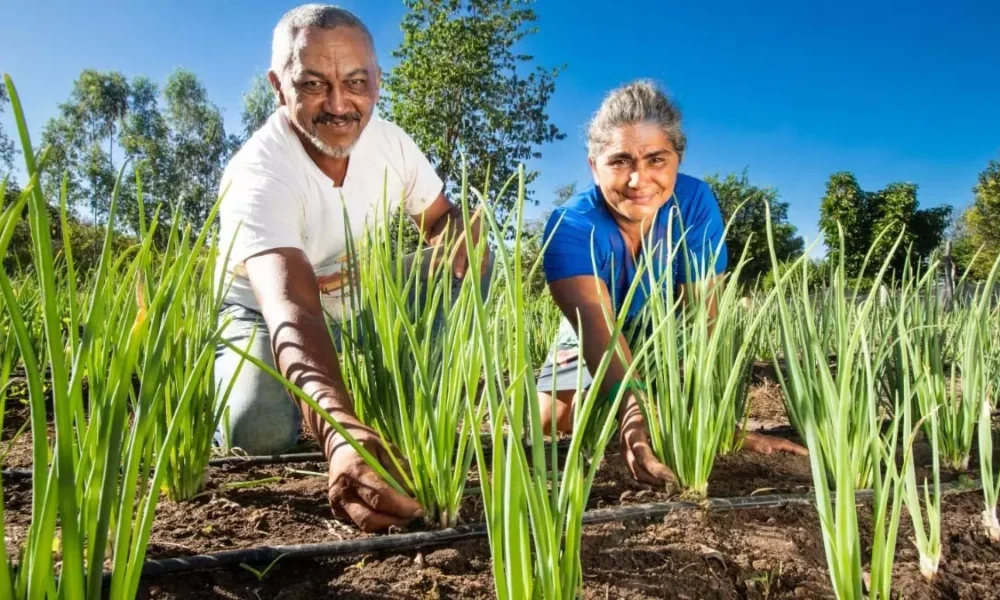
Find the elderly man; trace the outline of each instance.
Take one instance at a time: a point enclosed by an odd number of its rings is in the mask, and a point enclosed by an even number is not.
[[[377,435],[357,419],[338,364],[337,350],[325,323],[324,311],[338,320],[349,317],[341,312],[350,292],[344,212],[355,228],[380,213],[383,199],[400,204],[430,243],[439,243],[444,231],[462,231],[461,212],[442,195],[443,183],[412,139],[396,125],[373,116],[381,79],[372,37],[364,24],[348,11],[333,6],[305,5],[286,13],[274,30],[269,79],[281,106],[228,163],[219,189],[222,193],[220,247],[232,243],[224,279],[231,282],[220,318],[232,320],[224,336],[237,347],[244,347],[257,327],[249,353],[276,368],[305,391],[389,469],[391,465]],[[305,403],[296,403],[277,381],[247,362],[237,371],[241,356],[222,345],[216,355],[216,383],[223,391],[236,376],[229,399],[228,442],[254,455],[283,452],[297,442],[302,415],[329,460],[329,500],[334,514],[370,531],[403,524],[422,514],[418,502],[393,490],[365,464],[357,452]],[[463,249],[455,262],[455,274],[462,276],[467,260]]]

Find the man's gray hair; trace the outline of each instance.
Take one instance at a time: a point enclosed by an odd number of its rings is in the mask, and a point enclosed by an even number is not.
[[[649,80],[638,80],[610,92],[603,101],[600,107],[591,120],[588,131],[588,156],[592,158],[598,156],[610,141],[614,131],[619,127],[643,123],[652,123],[661,128],[671,142],[680,159],[686,147],[686,138],[681,128],[681,111],[654,82]]]
[[[374,43],[371,33],[361,20],[348,10],[333,5],[317,4],[306,4],[293,9],[285,14],[274,29],[272,44],[271,69],[280,76],[291,61],[294,41],[300,30],[309,27],[317,27],[325,29],[334,29],[340,27],[352,28],[361,32],[366,39],[374,60],[376,56]]]

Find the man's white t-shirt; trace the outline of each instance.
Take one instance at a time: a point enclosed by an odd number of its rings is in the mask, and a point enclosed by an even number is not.
[[[385,211],[392,216],[400,203],[408,215],[419,215],[438,197],[444,185],[427,159],[410,137],[395,124],[373,117],[362,132],[351,154],[343,186],[339,187],[309,158],[283,107],[278,109],[229,162],[221,179],[220,193],[224,195],[220,206],[219,269],[226,269],[222,280],[229,286],[225,301],[260,311],[243,265],[246,258],[274,248],[298,248],[305,253],[318,279],[324,309],[334,318],[343,318],[350,303],[350,285],[347,268],[347,239],[344,214],[346,209],[354,240],[358,241],[366,227],[379,223]],[[229,261],[222,262],[228,250]]]

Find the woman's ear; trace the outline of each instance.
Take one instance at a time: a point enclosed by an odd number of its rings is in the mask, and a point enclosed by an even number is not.
[[[588,156],[588,163],[590,167],[594,181],[595,185],[600,185],[600,182],[595,162],[593,157]]]

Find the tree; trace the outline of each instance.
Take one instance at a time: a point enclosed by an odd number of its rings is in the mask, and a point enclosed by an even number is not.
[[[3,129],[2,122],[0,122],[0,180],[9,173],[13,167],[14,153],[14,143],[6,134]],[[0,84],[0,117],[2,117],[5,108],[9,101],[7,90],[5,85]]]
[[[768,247],[766,203],[770,208],[776,251],[779,261],[787,262],[801,255],[805,246],[802,238],[796,235],[797,228],[788,222],[788,203],[780,201],[778,191],[771,187],[759,187],[750,183],[746,168],[739,177],[731,173],[721,180],[717,173],[705,178],[717,199],[725,222],[732,222],[727,234],[728,259],[731,268],[737,263],[747,247],[747,263],[741,273],[741,283],[751,284],[770,271],[772,264]]]
[[[197,228],[203,224],[217,198],[218,187],[225,164],[239,142],[225,134],[223,119],[219,108],[208,100],[205,88],[192,72],[180,69],[168,77],[163,93],[166,106],[165,117],[170,133],[169,145],[171,154],[170,191],[172,202],[179,207],[182,215]]]
[[[980,230],[984,240],[991,244],[995,250],[1000,246],[1000,160],[990,160],[985,170],[979,174],[978,183],[974,189],[975,197],[975,207],[980,219]]]
[[[534,57],[514,52],[519,41],[536,32],[532,0],[404,0],[409,10],[402,23],[403,40],[393,55],[399,62],[386,76],[380,110],[410,134],[432,162],[446,183],[447,193],[454,197],[460,186],[463,155],[473,184],[481,190],[489,168],[489,189],[495,194],[517,170],[519,164],[540,157],[540,145],[566,137],[550,122],[546,109],[561,68],[547,69],[537,65],[527,74]],[[515,204],[514,191],[492,201],[502,220]],[[528,184],[535,180],[537,172],[527,172]]]
[[[51,147],[49,167],[43,177],[43,185],[49,198],[57,198],[64,174],[68,181],[68,201],[71,206],[76,206],[85,201],[89,201],[91,217],[96,222],[107,213],[115,178],[114,157],[116,134],[128,111],[129,85],[124,76],[117,72],[102,72],[87,68],[74,83],[69,101],[59,106],[59,115],[47,123],[42,134],[43,145]]]
[[[861,189],[852,173],[838,172],[831,176],[827,184],[826,194],[822,200],[819,225],[829,251],[829,259],[838,260],[841,249],[838,222],[844,232],[844,261],[849,276],[859,275],[866,256],[871,248],[867,275],[876,272],[887,258],[890,250],[901,235],[902,241],[890,263],[890,269],[899,270],[905,262],[908,250],[916,261],[925,263],[933,251],[940,247],[945,237],[952,210],[951,206],[940,206],[927,209],[918,209],[917,186],[911,183],[892,183],[878,192],[867,192]]]
[[[67,199],[70,206],[78,209],[86,203],[96,224],[107,214],[117,176],[124,161],[129,161],[119,189],[119,223],[132,232],[138,232],[140,221],[137,198],[136,179],[141,177],[146,221],[159,209],[162,224],[168,224],[176,206],[195,228],[200,228],[217,197],[218,183],[225,163],[239,142],[226,134],[220,110],[208,100],[205,89],[192,72],[179,70],[169,77],[161,93],[157,85],[144,76],[127,81],[119,74],[85,70],[75,83],[69,100],[60,106],[59,114],[45,125],[42,137],[43,145],[49,147],[49,159],[43,175],[44,191],[52,203],[58,200],[63,178],[67,183]]]
[[[275,93],[266,74],[255,75],[251,81],[249,90],[243,94],[243,108],[241,118],[243,127],[241,143],[245,143],[267,120],[277,107],[277,101]]]
[[[832,260],[840,260],[840,229],[843,229],[844,247],[848,251],[844,259],[849,273],[855,273],[860,270],[864,255],[870,246],[872,220],[868,196],[860,187],[854,175],[848,172],[839,172],[832,175],[828,181],[825,195],[821,201],[819,226]]]
[[[971,276],[976,279],[984,279],[1000,253],[1000,160],[991,160],[979,175],[977,184],[973,189],[975,196],[974,203],[966,209],[957,221],[954,234],[954,255],[959,268],[963,269],[969,268]]]
[[[556,188],[555,193],[556,198],[553,203],[557,207],[562,205],[574,196],[577,191],[577,182],[574,181]]]
[[[901,237],[899,248],[891,261],[892,267],[897,270],[901,269],[906,259],[906,252],[913,240],[913,228],[910,224],[915,220],[917,203],[916,196],[917,186],[911,183],[891,183],[884,189],[871,195],[869,199],[869,205],[873,211],[872,218],[874,222],[870,232],[871,242],[875,247],[869,260],[874,269],[879,268],[888,257],[897,239]],[[934,241],[934,247],[938,246],[943,234],[943,228]]]
[[[137,177],[141,178],[143,201],[145,212],[142,216],[148,225],[158,209],[163,223],[171,216],[170,204],[173,162],[173,154],[169,145],[170,132],[166,121],[159,109],[159,90],[155,83],[144,77],[137,77],[131,83],[129,112],[123,124],[119,142],[126,157],[130,162],[130,168],[123,178],[119,213],[122,222],[133,232],[140,232],[139,205],[137,199]],[[157,234],[165,236],[169,227],[160,227]]]

